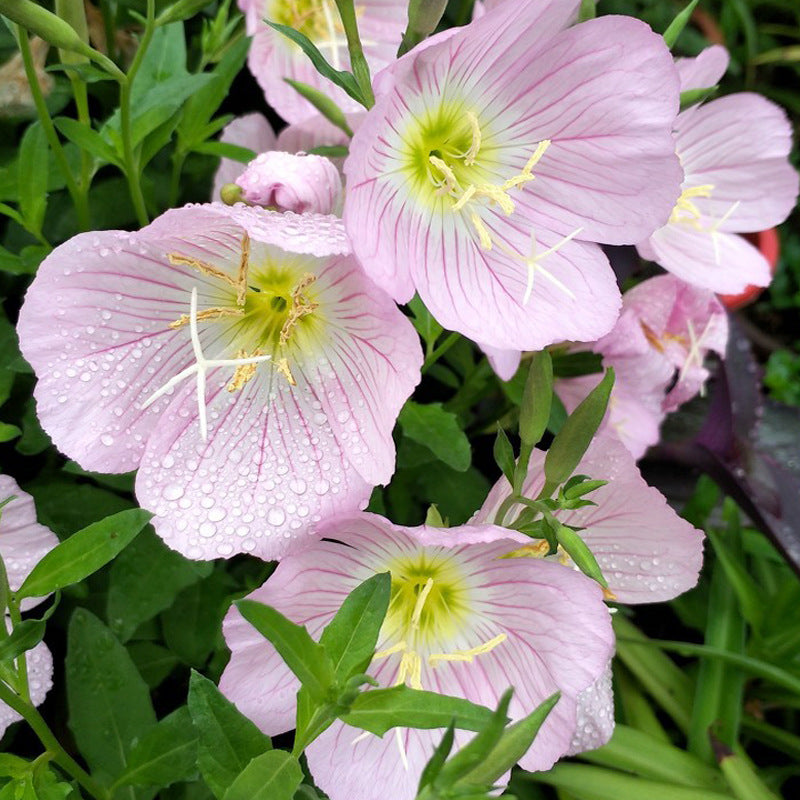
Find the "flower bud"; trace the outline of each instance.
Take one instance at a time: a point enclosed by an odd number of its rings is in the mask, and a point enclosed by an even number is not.
[[[270,151],[261,154],[249,164],[244,172],[236,181],[242,192],[242,199],[248,203],[276,209],[280,211],[309,212],[328,214],[338,212],[342,191],[341,177],[335,166],[325,157],[300,153],[295,155],[277,151]]]

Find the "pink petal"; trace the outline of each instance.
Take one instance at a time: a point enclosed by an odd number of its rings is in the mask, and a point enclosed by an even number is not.
[[[675,128],[676,146],[686,172],[685,186],[712,185],[713,189],[710,200],[698,199],[698,208],[712,221],[723,217],[738,202],[719,230],[731,232],[755,232],[772,227],[784,221],[795,205],[798,192],[798,174],[788,161],[792,143],[792,128],[783,109],[760,95],[741,92],[718,99],[678,115]]]
[[[11,476],[0,474],[0,503],[13,495],[15,499],[0,508],[0,551],[5,567],[11,591],[18,590],[35,565],[51,550],[58,544],[58,539],[51,530],[37,522],[33,498],[28,494],[20,489],[16,482]]]
[[[224,129],[220,137],[221,142],[233,144],[248,148],[257,154],[271,150],[276,149],[276,137],[267,119],[257,111],[232,120]],[[222,158],[214,179],[211,200],[219,200],[222,187],[235,181],[244,170],[246,165],[232,159]]]
[[[738,293],[748,286],[767,286],[771,280],[771,273],[768,262],[758,250],[741,236],[720,231],[713,234],[698,230],[686,224],[674,223],[665,226],[650,237],[645,252],[652,252],[653,259],[667,270],[688,283],[720,293]]]
[[[726,48],[721,45],[713,45],[706,48],[695,58],[679,58],[675,60],[681,83],[680,88],[681,92],[714,87],[724,75],[729,65],[730,57]]]
[[[40,642],[31,650],[26,653],[26,660],[31,703],[35,706],[40,706],[53,684],[53,657],[45,642]],[[9,725],[21,719],[20,715],[0,700],[0,736],[2,736]]]
[[[572,755],[599,748],[608,742],[614,731],[614,702],[611,666],[610,662],[605,671],[595,683],[579,695],[577,701],[577,720],[576,731],[568,755]]]

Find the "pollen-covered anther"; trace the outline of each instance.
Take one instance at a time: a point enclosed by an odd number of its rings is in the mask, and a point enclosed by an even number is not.
[[[179,253],[168,253],[167,257],[170,263],[177,266],[188,266],[205,275],[216,278],[238,289],[236,280],[223,270],[197,258],[183,255]]]
[[[547,540],[543,539],[537,542],[525,545],[505,555],[504,558],[519,558],[526,557],[543,558],[549,554],[550,546]]]
[[[288,342],[293,331],[300,319],[312,313],[318,308],[319,304],[308,299],[303,292],[316,281],[316,276],[310,273],[306,273],[298,284],[291,290],[291,307],[286,319],[283,324],[279,336],[279,344],[284,347]]]
[[[433,654],[428,657],[428,664],[434,667],[441,662],[472,662],[476,656],[487,654],[507,639],[507,633],[501,633],[486,642],[482,644],[472,648],[460,650],[456,650],[450,653],[441,653]]]
[[[213,307],[198,312],[196,318],[199,321],[213,321],[224,318],[240,316],[244,315],[244,308],[218,307]],[[168,327],[172,329],[177,329],[190,323],[190,316],[186,314],[181,314],[179,318],[170,323]]]
[[[685,223],[702,231],[702,228],[700,223],[701,213],[694,201],[695,198],[701,198],[710,199],[715,186],[710,184],[706,184],[683,190],[669,218],[669,222],[676,223]]]
[[[231,380],[227,385],[227,391],[232,393],[243,388],[255,375],[257,368],[257,362],[241,363],[236,369]],[[236,359],[246,359],[261,356],[263,352],[258,348],[252,353],[248,354],[245,350],[241,349],[236,353]]]
[[[246,231],[243,236],[240,263],[236,281],[237,295],[236,302],[238,306],[244,306],[248,287],[247,280],[249,269],[250,239]]]
[[[284,357],[279,359],[275,362],[275,365],[278,370],[286,379],[290,386],[296,386],[296,380],[291,371],[287,358]]]

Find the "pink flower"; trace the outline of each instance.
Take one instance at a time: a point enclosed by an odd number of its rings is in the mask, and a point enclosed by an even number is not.
[[[288,78],[308,84],[322,91],[346,111],[361,109],[360,105],[341,90],[322,77],[302,50],[282,34],[269,27],[264,20],[288,25],[306,35],[336,70],[350,70],[347,42],[335,2],[331,0],[309,0],[305,2],[270,3],[266,0],[238,0],[239,7],[245,14],[247,34],[253,37],[248,58],[248,66],[265,93],[267,102],[288,122],[298,122],[317,113],[315,108],[282,79]],[[407,22],[407,4],[399,0],[364,0],[356,4],[357,23],[365,55],[373,73],[383,68],[394,59]]]
[[[219,140],[224,143],[233,144],[250,149],[257,154],[276,149],[276,137],[268,120],[261,114],[256,111],[233,120],[224,128]],[[245,164],[229,158],[222,158],[218,169],[214,177],[211,199],[219,201],[221,194],[221,190],[225,185],[235,182],[245,169]]]
[[[766,286],[771,278],[769,264],[762,254],[739,233],[758,232],[783,222],[794,206],[798,191],[798,175],[788,160],[792,142],[791,127],[785,113],[775,104],[756,94],[739,93],[689,108],[678,116],[674,131],[676,148],[685,172],[681,195],[667,224],[636,246],[642,257],[653,260],[678,277],[697,286],[723,293],[739,293],[748,285]],[[683,69],[683,81],[706,83],[719,74],[720,64],[702,65],[692,70]]]
[[[15,498],[0,508],[0,552],[12,592],[19,589],[25,579],[40,559],[58,544],[58,539],[52,531],[37,522],[33,499],[26,492],[22,491],[11,476],[0,474],[0,503],[11,497]],[[25,654],[31,703],[39,706],[52,686],[53,663],[51,654],[45,643],[41,642]],[[0,737],[10,724],[21,719],[20,715],[0,701]],[[30,609],[42,600],[30,598],[22,602],[22,609]],[[9,619],[5,616],[0,623],[9,628]]]
[[[612,434],[600,433],[595,438],[575,472],[609,482],[586,497],[597,505],[558,512],[557,519],[564,524],[581,529],[580,534],[596,558],[612,592],[621,603],[649,603],[672,599],[696,584],[702,561],[703,534],[677,515],[669,506],[661,493],[647,484],[641,476],[632,456]],[[492,489],[483,505],[470,522],[482,524],[493,522],[500,505],[511,493],[508,481],[502,477]],[[544,484],[544,451],[534,449],[522,494],[535,498]],[[504,522],[512,521],[523,507],[515,504],[507,513]],[[535,545],[526,549],[525,555],[538,555],[542,550]],[[572,563],[567,555],[563,553],[557,557],[563,563]]]
[[[272,151],[301,154],[320,146],[348,145],[350,139],[343,131],[318,114],[299,123],[291,124],[282,130],[276,138],[267,119],[258,112],[235,119],[224,128],[220,141],[245,147],[259,154]],[[223,157],[214,179],[212,200],[218,200],[221,196],[221,189],[227,184],[236,182],[246,169],[246,164]],[[353,113],[347,115],[351,128],[356,129],[362,118],[362,114]],[[342,157],[329,159],[336,167],[341,177]]]
[[[658,441],[660,425],[667,413],[675,410],[702,390],[709,373],[704,364],[709,351],[724,357],[728,336],[728,323],[726,311],[714,293],[688,284],[671,275],[662,275],[644,281],[623,295],[623,310],[613,330],[591,347],[596,352],[602,354],[604,367],[614,367],[615,379],[606,422],[636,458],[641,457],[649,446]],[[596,375],[557,381],[557,391],[568,410],[574,409],[597,381]]]
[[[472,525],[449,529],[429,527],[403,528],[372,514],[330,520],[319,532],[328,539],[282,561],[267,582],[250,598],[270,604],[317,637],[350,592],[373,573],[392,571],[392,598],[370,672],[383,687],[402,683],[469,699],[493,707],[508,686],[516,688],[509,713],[514,720],[529,713],[558,688],[563,695],[520,764],[527,769],[546,769],[569,749],[576,731],[576,698],[602,675],[612,654],[613,642],[609,615],[597,585],[570,569],[540,560],[502,558],[528,538],[492,525]],[[396,728],[381,739],[336,722],[305,750],[314,780],[334,800],[372,800],[383,795],[398,800],[413,800],[422,770],[442,732]],[[272,647],[235,611],[230,612],[222,628],[233,655],[220,681],[221,690],[270,736],[294,727],[296,681]],[[473,735],[458,731],[457,747]]]
[[[87,469],[118,472],[140,467],[135,490],[142,505],[155,513],[155,528],[169,545],[192,558],[212,558],[246,551],[271,560],[302,544],[324,516],[363,507],[374,484],[388,482],[395,465],[391,432],[399,409],[418,381],[422,356],[414,329],[386,295],[366,278],[351,256],[341,221],[333,217],[212,204],[171,210],[138,233],[115,231],[81,234],[56,249],[42,264],[19,316],[20,347],[40,378],[36,391],[39,417],[58,447]]]
[[[338,171],[331,161],[323,157],[301,153],[294,155],[277,151],[260,153],[234,182],[242,189],[242,199],[250,204],[272,208],[279,211],[308,212],[324,214],[332,214],[339,210],[342,193],[342,182]]]
[[[606,258],[593,242],[632,243],[664,223],[678,195],[681,174],[670,133],[678,106],[678,75],[662,39],[637,20],[620,17],[600,18],[563,30],[577,12],[578,0],[504,2],[467,26],[432,38],[376,78],[377,102],[355,135],[345,170],[348,187],[344,217],[355,251],[367,271],[401,303],[417,292],[440,323],[495,349],[537,349],[558,340],[593,340],[611,330],[619,309],[619,294]]]

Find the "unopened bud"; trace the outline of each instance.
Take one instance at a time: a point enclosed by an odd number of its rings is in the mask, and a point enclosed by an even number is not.
[[[328,214],[335,213],[339,208],[342,192],[341,176],[335,166],[325,157],[300,153],[295,155],[277,151],[271,151],[261,154],[247,166],[246,171],[235,181],[241,189],[241,199],[250,204],[286,211]]]

